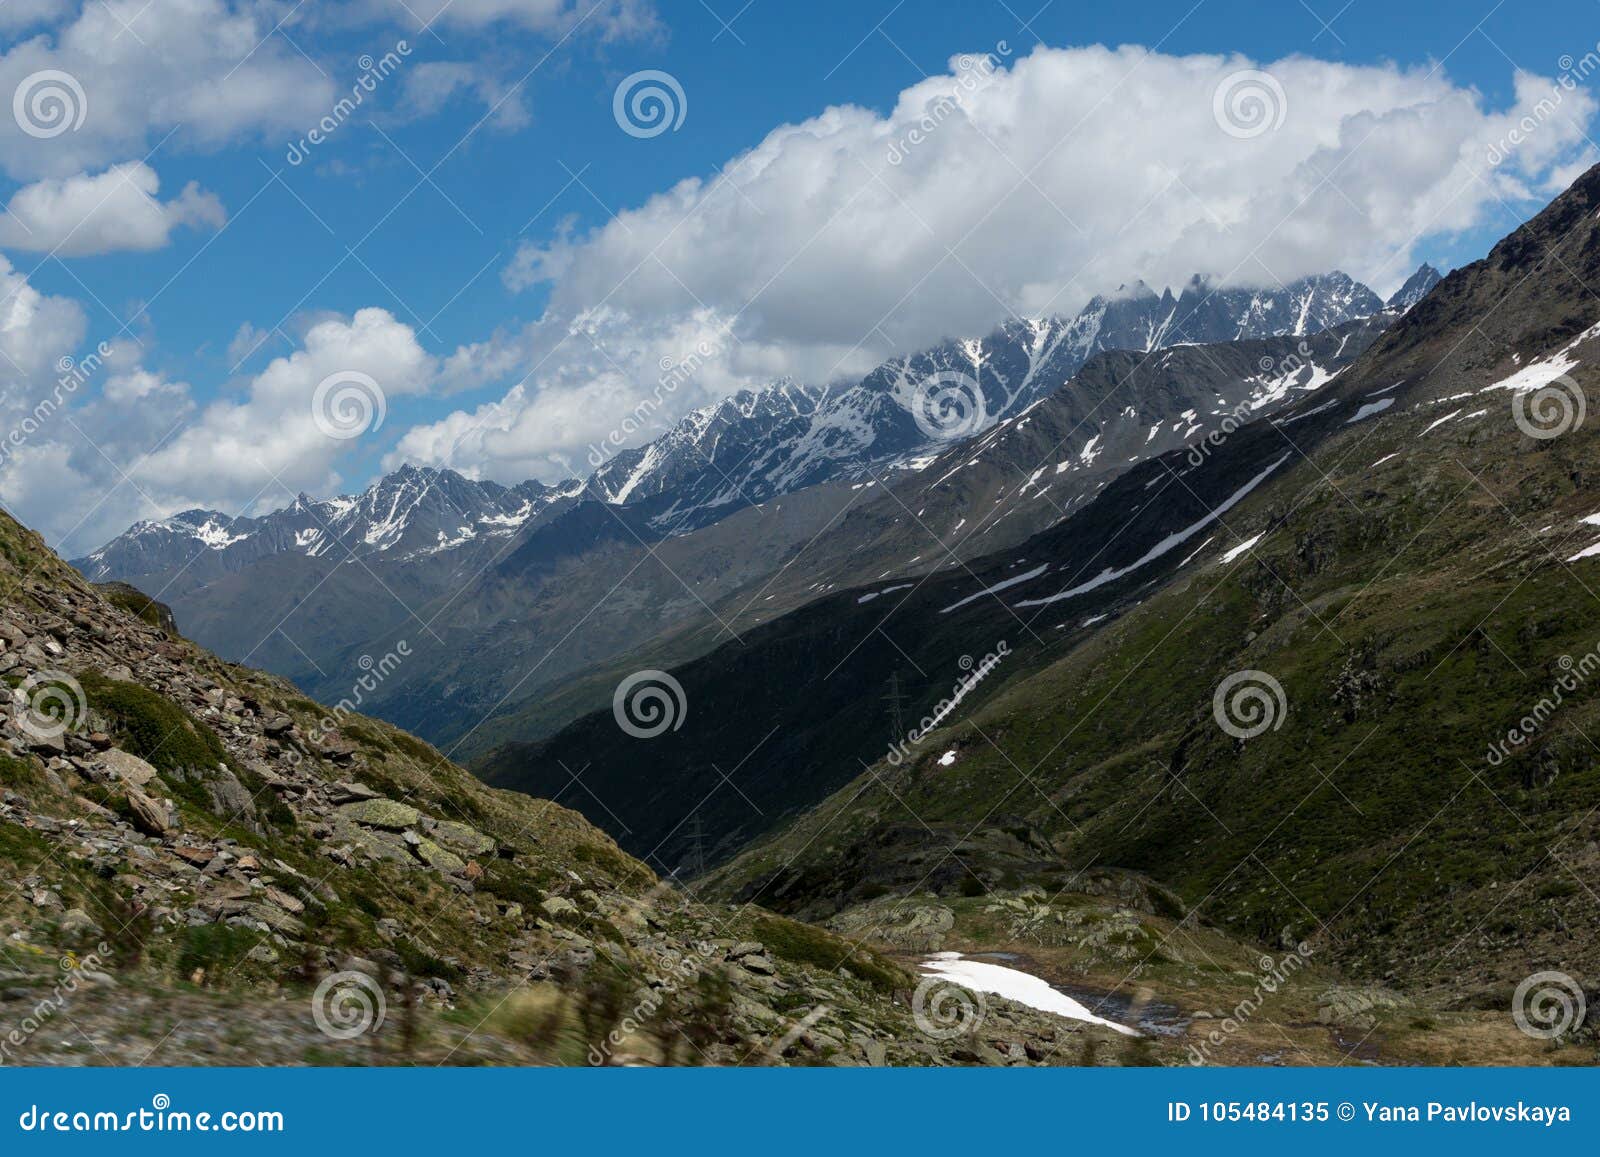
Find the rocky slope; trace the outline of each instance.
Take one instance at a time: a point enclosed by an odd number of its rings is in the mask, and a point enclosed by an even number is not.
[[[223,662],[173,634],[159,607],[119,589],[101,594],[46,550],[38,538],[0,515],[0,664],[13,700],[0,719],[0,929],[0,1014],[16,1020],[4,1050],[6,1063],[1044,1063],[1067,1037],[1114,1044],[1120,1034],[1003,1003],[982,1031],[953,1038],[918,1032],[907,968],[862,946],[749,906],[705,905],[661,881],[575,813],[544,801],[488,789],[409,735],[340,707],[320,708],[278,678]]]

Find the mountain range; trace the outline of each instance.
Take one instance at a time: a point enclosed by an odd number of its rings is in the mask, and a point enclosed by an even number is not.
[[[1075,316],[1010,322],[982,339],[954,341],[887,363],[852,386],[821,388],[786,382],[734,395],[686,416],[656,440],[603,461],[588,479],[507,487],[430,467],[404,467],[359,494],[320,500],[303,495],[286,508],[251,518],[198,509],[136,526],[74,564],[93,581],[126,581],[172,605],[186,631],[220,653],[283,673],[313,693],[337,699],[359,671],[358,662],[404,638],[428,643],[435,660],[382,687],[368,708],[472,755],[503,740],[535,738],[560,720],[562,698],[546,706],[541,690],[654,643],[667,661],[687,659],[728,632],[742,611],[711,611],[744,592],[771,613],[844,579],[838,563],[881,569],[950,561],[905,549],[895,526],[931,504],[951,514],[952,558],[1036,529],[1132,462],[1189,440],[1255,390],[1259,409],[1283,401],[1267,379],[1298,371],[1295,341],[1255,351],[1262,364],[1290,358],[1282,369],[1191,367],[1140,405],[1102,413],[1095,402],[1112,385],[1103,366],[1072,391],[1061,388],[1107,352],[1308,337],[1369,317],[1373,327],[1401,312],[1343,274],[1331,273],[1270,291],[1211,287],[1196,277],[1177,294],[1136,285],[1112,297],[1096,298]],[[1081,425],[1083,443],[1047,482],[1030,487],[1033,510],[985,510],[959,527],[976,494],[999,478],[980,461],[952,492],[939,457],[961,441],[921,429],[912,413],[918,384],[943,374],[970,383],[984,416],[972,429],[1005,443],[1022,414],[1051,396],[1076,396],[1083,405],[1050,412],[1063,434]],[[619,583],[635,594],[594,608],[600,594]],[[1439,276],[1425,266],[1401,289],[1402,296]],[[1365,347],[1365,330],[1343,356]],[[827,549],[811,545],[826,527]]]

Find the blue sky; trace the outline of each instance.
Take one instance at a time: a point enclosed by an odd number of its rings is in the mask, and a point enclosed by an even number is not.
[[[1479,158],[1600,39],[1594,2],[1515,5],[1314,0],[1287,3],[847,2],[562,0],[364,0],[340,5],[207,0],[8,0],[0,6],[3,88],[58,66],[80,84],[87,107],[81,129],[0,137],[11,220],[0,219],[9,301],[30,300],[2,396],[13,426],[50,387],[49,366],[108,341],[116,353],[6,459],[0,497],[71,550],[92,546],[130,521],[201,503],[233,512],[280,503],[292,489],[353,489],[402,459],[438,462],[504,481],[557,474],[649,388],[654,366],[693,347],[694,328],[730,324],[734,349],[658,417],[785,373],[808,379],[847,375],[930,337],[976,331],[1043,305],[1066,310],[1125,279],[1176,280],[1184,269],[1265,281],[1337,264],[1387,290],[1423,258],[1447,268],[1475,258],[1591,159],[1592,77],[1579,79],[1511,160],[1466,179],[1454,157]],[[385,420],[356,439],[291,438],[287,398],[332,364],[381,383]],[[879,164],[904,93],[961,77],[957,54],[994,63],[963,119],[903,164]],[[1220,78],[1249,67],[1273,76],[1288,106],[1283,128],[1243,142],[1221,134],[1198,148],[1190,121]],[[669,73],[685,96],[681,126],[644,139],[622,130],[613,112],[618,84],[643,69]],[[794,150],[768,136],[834,106],[864,111],[817,132],[840,153],[874,141],[870,168]],[[298,165],[288,152],[386,52],[396,64]],[[1337,170],[1302,217],[1265,202],[1263,188],[1321,166]],[[1144,181],[1164,199],[1145,217],[1118,222],[1087,184],[1146,200]],[[1029,117],[1057,128],[1084,120],[1055,151],[1031,149]],[[138,184],[125,218],[78,220],[109,211],[100,192]],[[96,36],[120,56],[116,75],[79,64]],[[722,172],[726,190],[686,228],[674,228]],[[248,439],[261,429],[259,470],[228,439]],[[930,258],[892,251],[899,235],[932,245]],[[1031,255],[1060,244],[1061,279]],[[1450,163],[1409,163],[1441,139]],[[887,189],[880,217],[850,221]],[[675,203],[670,192],[684,180],[702,183]],[[953,204],[922,197],[948,183]],[[880,319],[851,335],[851,315]]]

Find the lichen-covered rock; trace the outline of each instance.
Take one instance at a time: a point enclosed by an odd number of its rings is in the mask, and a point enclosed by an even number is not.
[[[420,816],[418,809],[386,798],[375,798],[345,804],[339,807],[339,814],[352,822],[365,826],[393,830],[402,830],[415,826]]]
[[[119,748],[112,747],[99,754],[98,760],[119,779],[143,788],[157,775],[156,769],[143,759]]]
[[[466,866],[465,861],[433,841],[424,837],[417,840],[413,846],[416,856],[429,866],[439,871],[453,874],[462,872]]]
[[[440,820],[435,824],[432,834],[440,842],[462,850],[472,855],[488,855],[495,850],[496,845],[494,840],[466,824],[448,820]]]

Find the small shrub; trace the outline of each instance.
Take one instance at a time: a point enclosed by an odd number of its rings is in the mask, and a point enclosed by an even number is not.
[[[163,605],[134,588],[125,584],[109,584],[100,588],[104,600],[164,633],[170,633],[170,621]]]
[[[224,760],[226,753],[221,742],[211,730],[193,719],[186,711],[163,696],[140,685],[108,679],[95,672],[81,677],[80,682],[93,709],[106,717],[117,742],[131,753],[144,759],[161,772],[174,772],[186,769],[211,769]]]
[[[260,935],[248,929],[219,924],[185,928],[176,964],[178,972],[186,978],[203,969],[208,976],[219,971],[224,974],[231,972],[262,939]]]
[[[816,967],[831,972],[842,966],[880,991],[891,992],[906,985],[907,978],[901,970],[869,949],[856,947],[826,931],[781,917],[759,917],[754,922],[755,937],[762,941],[771,955],[788,962]]]

